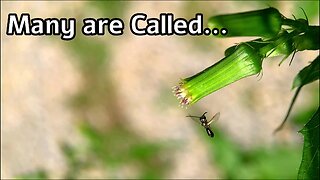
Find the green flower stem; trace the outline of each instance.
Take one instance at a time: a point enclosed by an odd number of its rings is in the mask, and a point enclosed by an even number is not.
[[[194,103],[211,93],[236,81],[249,76],[256,74],[260,72],[262,68],[262,61],[263,57],[252,47],[244,43],[239,45],[234,52],[217,63],[211,66],[199,73],[191,77],[181,80],[178,86],[173,87],[174,93],[180,100],[180,105],[189,105]]]
[[[298,33],[296,32],[291,32],[290,34],[286,31],[282,31],[277,37],[267,40],[260,39],[256,39],[251,41],[245,42],[247,44],[255,49],[258,49],[260,53],[263,57],[272,57],[276,56],[283,55],[287,57],[294,51],[292,37],[293,37]],[[225,56],[227,56],[234,52],[237,46],[235,45],[225,50]]]
[[[278,37],[270,41],[271,42],[267,44],[259,49],[260,54],[265,57],[269,57],[281,55],[289,56],[294,50],[293,45],[292,38],[298,34],[298,32],[294,31],[290,33],[288,33],[285,31],[282,32],[282,33],[278,35]]]

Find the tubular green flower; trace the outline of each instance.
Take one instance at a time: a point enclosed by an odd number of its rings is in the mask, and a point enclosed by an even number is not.
[[[212,29],[213,28],[228,28],[228,33],[226,37],[245,36],[255,36],[264,37],[268,38],[276,36],[279,32],[281,28],[282,22],[282,15],[276,8],[271,8],[265,9],[240,13],[231,14],[214,16],[209,19],[208,23],[208,27]],[[220,35],[219,37],[224,37]]]
[[[239,44],[235,51],[231,54],[218,62],[195,75],[185,79],[182,79],[178,86],[173,87],[173,91],[175,96],[180,100],[180,104],[183,106],[189,105],[194,103],[213,92],[226,86],[245,77],[251,76],[260,72],[262,68],[262,62],[263,56],[261,56],[257,50],[245,43],[241,43],[243,44]]]

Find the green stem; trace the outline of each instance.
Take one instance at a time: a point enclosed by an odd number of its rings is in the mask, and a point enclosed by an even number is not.
[[[259,53],[264,57],[268,57],[273,51],[275,49],[279,46],[283,45],[284,44],[288,44],[288,41],[291,41],[293,37],[297,35],[299,33],[296,31],[294,31],[290,33],[284,33],[277,38],[277,39],[270,43],[265,46],[264,46],[259,49]]]

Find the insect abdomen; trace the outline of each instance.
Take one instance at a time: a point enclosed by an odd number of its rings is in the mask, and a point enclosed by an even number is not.
[[[214,136],[214,134],[212,130],[208,128],[206,128],[206,131],[209,136],[213,138]]]

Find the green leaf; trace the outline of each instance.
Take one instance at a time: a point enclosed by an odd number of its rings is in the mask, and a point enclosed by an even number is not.
[[[319,79],[319,64],[320,60],[319,55],[311,64],[307,66],[298,73],[293,82],[292,90],[293,89],[297,87],[305,85]]]
[[[320,162],[319,155],[319,132],[320,134],[319,125],[319,107],[316,112],[306,125],[305,125],[303,129],[299,131],[299,132],[303,134],[304,138],[304,142],[303,153],[302,159],[298,174],[298,179],[319,179],[319,160]]]
[[[291,112],[293,106],[303,86],[314,81],[319,79],[319,55],[311,64],[307,66],[298,73],[294,80],[292,89],[298,87],[291,102],[288,110],[284,119],[281,124],[274,132],[275,133],[282,129],[283,126],[287,120]]]

